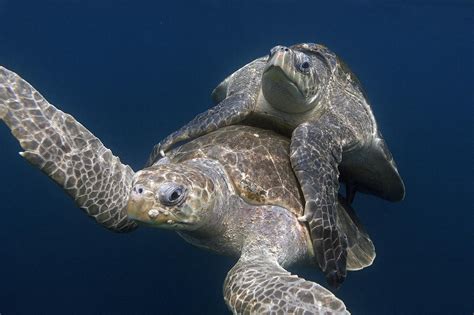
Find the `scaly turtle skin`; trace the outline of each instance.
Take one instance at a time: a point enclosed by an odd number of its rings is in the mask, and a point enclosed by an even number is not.
[[[348,314],[344,304],[330,292],[319,285],[290,274],[284,268],[296,263],[311,263],[313,254],[307,226],[296,218],[303,213],[302,198],[288,158],[288,140],[269,131],[240,126],[230,127],[197,139],[174,151],[169,156],[153,166],[136,173],[117,158],[91,133],[71,116],[60,111],[49,103],[32,87],[17,75],[0,66],[0,119],[6,123],[25,151],[20,154],[32,164],[39,168],[63,188],[85,212],[106,228],[119,232],[131,231],[137,227],[137,222],[177,230],[188,242],[225,254],[239,257],[239,261],[228,274],[224,286],[224,295],[228,306],[235,314],[276,313]],[[370,265],[375,257],[374,247],[349,206],[341,196],[336,208],[338,228],[347,235],[349,246],[347,268],[356,270]],[[247,140],[242,144],[237,138]]]
[[[322,45],[312,44],[299,44],[291,47],[277,46],[272,49],[269,57],[258,58],[237,71],[222,82],[212,93],[216,106],[199,115],[186,125],[166,138],[154,148],[147,165],[157,162],[159,156],[178,142],[195,138],[225,126],[243,123],[276,130],[291,135],[291,163],[302,189],[305,201],[304,214],[300,219],[309,223],[316,260],[320,268],[325,272],[328,282],[336,288],[346,277],[346,242],[344,234],[337,229],[337,199],[340,179],[347,183],[348,199],[351,203],[356,191],[370,193],[391,201],[403,200],[405,190],[394,161],[378,129],[368,101],[358,80],[345,64],[331,51]]]

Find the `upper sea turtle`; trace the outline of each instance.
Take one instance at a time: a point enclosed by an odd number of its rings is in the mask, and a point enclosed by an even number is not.
[[[296,263],[311,264],[313,254],[308,227],[297,219],[303,212],[303,199],[289,161],[289,140],[273,132],[246,126],[234,126],[221,129],[181,146],[154,165],[136,173],[116,157],[89,131],[71,116],[60,111],[50,104],[32,87],[17,75],[0,66],[0,119],[6,123],[25,151],[20,154],[32,164],[39,168],[63,188],[85,212],[106,228],[120,232],[132,231],[138,223],[177,230],[182,237],[195,245],[240,258],[227,276],[224,285],[224,295],[228,306],[236,314],[275,314],[279,313],[348,314],[345,305],[329,291],[316,283],[292,275],[284,269]],[[347,269],[356,270],[370,265],[375,257],[373,244],[361,226],[349,204],[339,196],[336,225],[347,236],[348,246]]]
[[[316,44],[299,44],[289,47],[277,46],[272,49],[269,56],[259,58],[246,65],[225,79],[214,91],[212,96],[217,105],[196,117],[186,125],[167,137],[155,147],[148,161],[149,166],[176,143],[194,138],[228,125],[245,124],[274,129],[291,136],[291,163],[301,186],[305,200],[304,214],[300,220],[309,222],[316,260],[332,286],[338,286],[345,278],[346,243],[344,234],[336,228],[336,204],[340,179],[347,183],[347,198],[351,204],[356,190],[372,194],[391,201],[398,201],[404,198],[405,188],[394,161],[379,131],[368,101],[358,80],[345,64],[329,48]]]

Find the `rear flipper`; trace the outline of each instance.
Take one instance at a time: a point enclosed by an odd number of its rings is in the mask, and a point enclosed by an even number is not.
[[[25,151],[19,153],[33,165],[39,168],[65,190],[87,214],[93,217],[98,223],[111,230],[119,232],[125,232],[136,228],[136,223],[128,218],[125,209],[134,173],[130,167],[121,163],[119,158],[114,156],[95,136],[71,116],[62,112],[47,102],[35,89],[19,76],[0,66],[0,119],[11,129],[12,133]]]
[[[278,264],[272,257],[260,256],[247,257],[244,255],[230,271],[227,276],[224,283],[224,298],[231,311],[235,314],[349,314],[343,302],[332,293],[318,284],[292,275]]]
[[[347,255],[346,262],[347,270],[353,270],[351,271],[359,270],[372,265],[376,255],[374,246],[369,236],[362,225],[355,212],[344,198],[339,195],[339,202],[337,208],[337,218],[336,223],[338,230],[345,234],[347,237]]]

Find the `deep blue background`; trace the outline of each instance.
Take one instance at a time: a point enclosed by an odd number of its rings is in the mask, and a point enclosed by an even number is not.
[[[53,104],[73,115],[93,132],[125,162],[137,170],[143,165],[153,144],[210,106],[210,92],[225,76],[251,60],[265,54],[276,44],[288,45],[306,41],[326,44],[346,60],[362,82],[371,99],[377,120],[396,160],[407,187],[406,201],[393,204],[371,197],[358,195],[355,205],[377,248],[377,258],[372,268],[351,274],[337,294],[354,314],[470,314],[474,311],[473,242],[473,165],[474,160],[473,31],[474,4],[471,0],[405,1],[379,1],[365,0],[343,1],[337,5],[319,1],[259,0],[156,1],[116,0],[0,0],[0,64],[17,72],[31,83]],[[18,156],[19,146],[3,123],[0,127],[0,314],[65,313],[100,314],[222,314],[227,312],[222,297],[222,281],[234,261],[191,247],[172,232],[142,228],[132,234],[120,235],[105,231],[76,209],[72,201],[45,176]],[[324,283],[318,270],[302,270],[305,277]]]

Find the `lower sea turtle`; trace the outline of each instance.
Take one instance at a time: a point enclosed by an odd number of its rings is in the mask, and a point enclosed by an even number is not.
[[[346,244],[344,235],[337,228],[337,199],[340,180],[346,181],[348,201],[352,201],[356,190],[372,194],[391,201],[398,201],[404,198],[404,185],[391,154],[379,131],[367,98],[358,80],[345,64],[329,48],[316,44],[299,44],[289,47],[277,46],[272,49],[269,56],[256,59],[226,78],[213,92],[213,99],[217,105],[203,113],[156,145],[150,157],[148,165],[153,163],[177,142],[189,140],[227,125],[246,124],[273,129],[291,135],[291,162],[302,189],[305,200],[305,210],[300,220],[309,222],[316,259],[320,268],[325,272],[328,282],[336,288],[346,277]]]
[[[60,185],[85,212],[106,228],[120,232],[132,231],[139,223],[176,230],[185,239],[195,245],[240,259],[227,275],[224,285],[224,297],[231,311],[236,314],[278,314],[283,313],[348,314],[344,303],[317,283],[305,280],[284,270],[295,263],[312,264],[313,251],[307,226],[297,219],[303,212],[303,198],[289,160],[289,140],[273,132],[246,126],[233,126],[221,129],[192,141],[178,148],[154,165],[136,173],[116,157],[89,131],[71,116],[60,111],[50,104],[30,85],[14,73],[0,67],[0,119],[6,123],[25,151],[20,154]],[[370,265],[375,257],[375,251],[372,243],[357,219],[353,210],[342,196],[337,203],[337,227],[347,236],[348,248],[347,269],[357,270]]]

